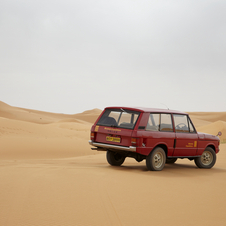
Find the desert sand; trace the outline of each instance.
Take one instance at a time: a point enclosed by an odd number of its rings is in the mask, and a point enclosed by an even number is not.
[[[185,159],[179,160],[173,165],[168,165],[160,172],[147,171],[145,161],[138,163],[129,157],[121,167],[113,167],[108,164],[105,157],[105,152],[99,152],[93,151],[88,143],[91,126],[102,110],[95,109],[72,115],[50,113],[14,107],[0,101],[0,226],[90,226],[94,225],[131,226],[143,225],[164,226],[209,225],[226,226],[226,220],[225,208],[226,204],[226,112],[193,112],[189,113],[198,131],[216,135],[218,131],[222,132],[220,149],[215,166],[211,169],[198,169],[193,162]]]

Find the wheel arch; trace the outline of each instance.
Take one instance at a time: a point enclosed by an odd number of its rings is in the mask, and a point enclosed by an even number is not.
[[[216,153],[216,149],[214,145],[212,144],[208,144],[210,145],[207,145],[205,149],[208,147],[212,148]]]
[[[160,144],[156,145],[153,149],[153,150],[157,147],[161,147],[165,152],[167,158],[168,155],[168,149],[166,145],[164,144]]]
[[[199,152],[199,156],[201,156],[206,149],[207,148],[209,147],[213,149],[215,153],[217,153],[216,150],[216,148],[214,144],[210,143],[206,145],[205,148],[201,149],[203,150]]]

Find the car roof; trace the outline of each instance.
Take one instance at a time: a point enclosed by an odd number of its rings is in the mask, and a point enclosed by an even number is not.
[[[175,110],[165,109],[152,108],[138,107],[126,107],[120,106],[122,107],[118,106],[113,106],[111,107],[107,107],[104,109],[119,109],[135,111],[143,112],[152,113],[150,112],[157,113],[166,113],[181,114],[187,115],[187,113]]]

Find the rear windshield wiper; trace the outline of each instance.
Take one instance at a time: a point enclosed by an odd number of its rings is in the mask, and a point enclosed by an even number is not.
[[[129,113],[127,112],[123,109],[123,108],[119,109],[126,113]]]

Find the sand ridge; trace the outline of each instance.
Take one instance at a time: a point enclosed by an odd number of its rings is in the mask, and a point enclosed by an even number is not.
[[[166,226],[215,225],[226,226],[225,206],[226,200],[226,144],[224,144],[226,124],[225,112],[207,113],[189,113],[198,131],[207,132],[217,135],[218,130],[222,131],[220,150],[216,164],[211,170],[198,169],[192,161],[179,159],[176,164],[168,165],[160,172],[147,171],[145,161],[138,163],[133,159],[127,158],[122,167],[113,167],[108,165],[104,152],[92,151],[88,142],[90,134],[90,128],[102,110],[95,109],[72,115],[51,113],[12,107],[0,101],[0,226],[95,226],[135,226],[140,225]]]
[[[82,117],[83,113],[71,115],[52,113],[18,108],[16,107],[12,107],[0,101],[0,132],[1,146],[0,153],[1,159],[9,159],[16,158],[14,159],[50,158],[71,157],[84,155],[97,154],[91,150],[88,142],[90,134],[91,122],[95,121],[101,111],[97,109],[91,110],[84,112],[84,118]]]
[[[221,142],[222,143],[226,143],[226,112],[190,112],[189,114],[198,132],[208,133],[213,135],[217,135],[220,130],[222,133],[223,134],[219,137]]]

